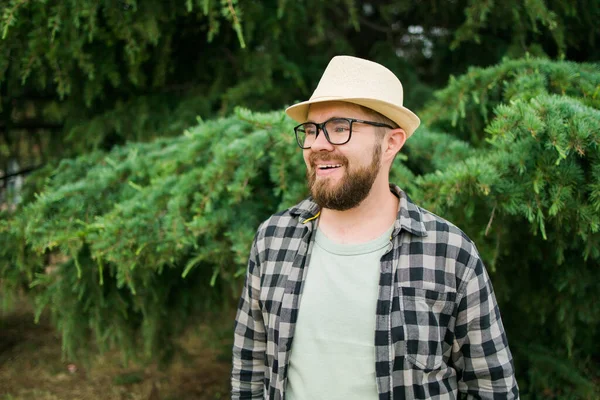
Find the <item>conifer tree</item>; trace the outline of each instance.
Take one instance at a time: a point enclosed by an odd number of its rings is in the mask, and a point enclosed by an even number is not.
[[[484,2],[473,1],[441,2],[434,0],[416,2],[339,0],[267,1],[231,0],[65,0],[33,1],[7,0],[0,3],[0,169],[3,175],[98,149],[108,150],[113,146],[177,135],[199,115],[205,118],[228,115],[236,105],[264,111],[278,109],[311,93],[326,62],[335,54],[355,55],[381,62],[399,75],[407,88],[405,101],[417,110],[435,89],[446,84],[448,74],[462,74],[469,65],[493,65],[503,57],[517,57],[527,54],[580,61],[598,60],[600,6],[597,1],[564,2],[560,0]]]
[[[295,145],[291,122],[282,112],[258,113],[240,107],[228,118],[202,121],[179,136],[117,147],[109,152],[98,151],[62,162],[56,169],[47,168],[33,175],[36,188],[25,194],[27,204],[18,214],[5,213],[0,223],[0,276],[3,293],[26,284],[39,312],[49,312],[63,339],[65,354],[71,358],[91,352],[90,342],[100,350],[119,348],[125,357],[167,360],[174,350],[175,337],[186,327],[215,312],[235,306],[251,240],[259,222],[275,211],[291,206],[306,195],[303,160]],[[475,242],[491,274],[515,360],[522,393],[530,398],[595,398],[600,394],[597,381],[600,307],[595,299],[600,291],[600,108],[597,101],[600,73],[595,66],[529,58],[469,71],[438,93],[424,114],[430,118],[434,110],[448,110],[429,126],[422,126],[408,142],[392,170],[392,178],[418,203],[463,228]],[[68,258],[53,270],[47,270],[47,257],[58,254]],[[447,106],[450,98],[467,99],[456,116]],[[500,92],[490,82],[503,82]],[[476,138],[470,144],[459,138]]]

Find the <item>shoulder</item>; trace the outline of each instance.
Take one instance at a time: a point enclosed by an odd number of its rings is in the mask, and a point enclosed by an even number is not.
[[[469,252],[469,253],[476,252],[475,244],[467,234],[460,228],[451,222],[437,215],[432,212],[421,207],[418,207],[421,212],[423,223],[427,233],[426,240],[456,246]]]
[[[476,269],[484,268],[480,255],[474,242],[464,231],[451,222],[421,207],[418,207],[421,213],[422,221],[426,231],[427,235],[422,237],[411,239],[420,241],[428,254],[433,256],[438,260],[444,260],[439,265],[444,267],[445,272],[452,271],[456,281],[456,289],[460,292],[475,273]]]
[[[273,241],[275,239],[281,240],[299,238],[302,236],[308,222],[318,215],[319,208],[309,197],[301,202],[287,209],[278,212],[272,215],[260,224],[257,230],[256,239],[257,244]]]
[[[396,232],[400,232],[402,229],[410,233],[409,240],[413,243],[419,243],[426,244],[428,249],[428,255],[435,249],[435,255],[439,256],[441,252],[448,251],[447,256],[451,257],[455,254],[456,261],[468,265],[470,257],[479,257],[475,246],[472,240],[459,228],[451,222],[416,204],[408,195],[395,185],[391,185],[392,191],[396,193],[400,201],[398,219],[396,225]],[[432,250],[432,245],[436,246]]]
[[[263,238],[281,236],[285,235],[285,231],[291,228],[293,229],[301,226],[298,216],[291,213],[291,208],[276,213],[272,215],[267,219],[261,223],[257,230],[257,238]]]

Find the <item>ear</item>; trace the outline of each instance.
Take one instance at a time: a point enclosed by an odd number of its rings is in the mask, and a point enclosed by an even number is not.
[[[406,132],[402,128],[398,128],[392,130],[388,132],[384,141],[383,155],[383,159],[392,161],[398,152],[401,150],[405,143],[407,138]]]

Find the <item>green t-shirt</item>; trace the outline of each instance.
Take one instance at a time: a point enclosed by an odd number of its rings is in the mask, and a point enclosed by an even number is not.
[[[287,400],[313,400],[322,399],[359,400],[378,399],[375,370],[375,345],[374,341],[379,278],[380,274],[380,258],[391,248],[390,237],[393,230],[392,225],[389,230],[378,238],[358,245],[341,244],[331,241],[318,228],[305,281],[292,345],[285,396]]]

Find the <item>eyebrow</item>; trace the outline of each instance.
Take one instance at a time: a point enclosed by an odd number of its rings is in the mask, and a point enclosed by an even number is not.
[[[334,116],[332,116],[324,121],[324,122],[333,119],[339,118],[343,119],[348,118],[352,118],[350,117]],[[305,121],[305,123],[318,123],[313,120],[309,119],[310,120]]]

